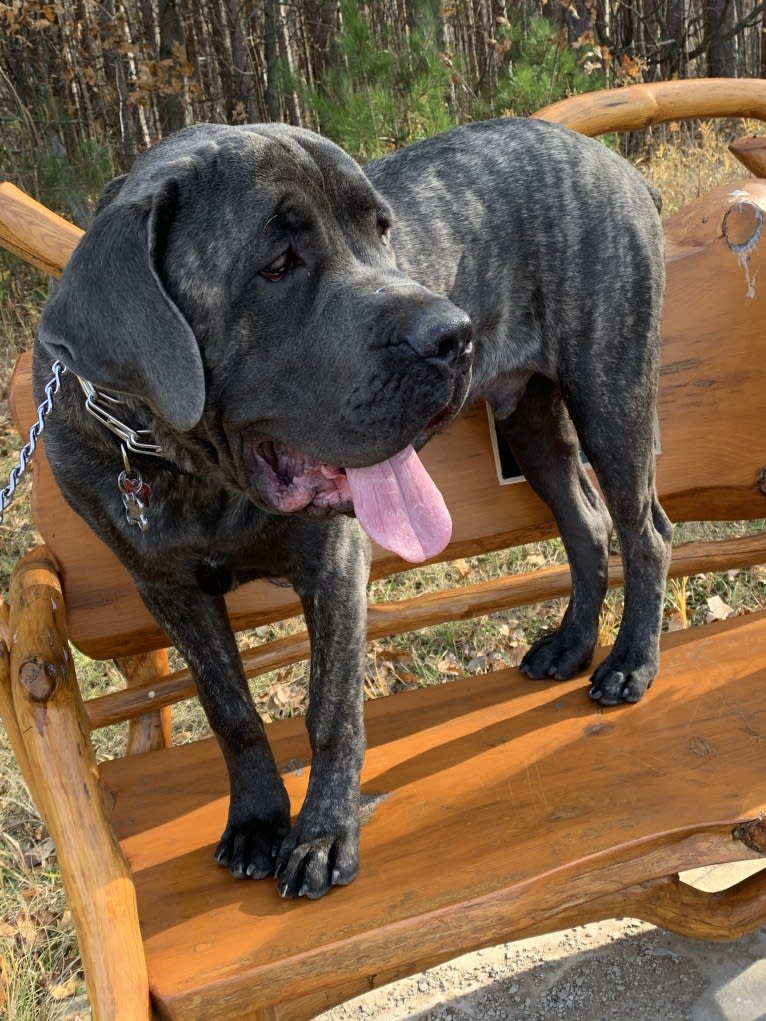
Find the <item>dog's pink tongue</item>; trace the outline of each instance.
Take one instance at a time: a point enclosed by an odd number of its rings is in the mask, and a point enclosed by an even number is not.
[[[424,468],[414,449],[410,446],[388,460],[366,468],[347,468],[346,473],[357,518],[367,534],[382,546],[410,562],[417,563],[436,555],[445,548],[451,538],[452,522],[442,495]]]

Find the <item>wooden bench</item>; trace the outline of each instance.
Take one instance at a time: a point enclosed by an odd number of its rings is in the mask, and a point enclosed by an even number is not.
[[[170,704],[194,693],[187,671],[170,673],[162,635],[141,605],[123,568],[62,502],[41,451],[37,454],[33,495],[34,517],[45,544],[18,563],[2,615],[0,709],[21,767],[54,841],[79,940],[95,1020],[218,1019],[300,1021],[372,987],[476,948],[608,917],[632,915],[695,938],[732,939],[766,923],[766,871],[718,894],[701,893],[678,878],[687,869],[766,855],[766,612],[757,612],[665,636],[660,677],[640,705],[605,709],[588,700],[586,674],[568,682],[531,682],[512,668],[371,701],[367,707],[368,749],[362,784],[372,809],[362,837],[362,870],[355,882],[317,902],[281,900],[273,881],[234,881],[211,857],[226,816],[227,779],[213,739],[168,748]],[[703,196],[667,222],[667,297],[659,407],[658,490],[673,521],[766,518],[766,244],[754,248],[766,208],[766,181],[754,177]],[[552,516],[523,483],[498,486],[485,409],[472,408],[427,447],[423,458],[450,506],[456,528],[444,559],[469,556],[554,535]],[[741,113],[766,119],[766,82],[687,83],[629,89],[574,100],[541,113],[596,133],[684,116]],[[569,571],[552,567],[369,608],[371,639],[567,594]],[[6,246],[51,272],[60,270],[80,232],[5,184],[0,189],[0,235]],[[676,546],[670,574],[684,576],[766,562],[766,534]],[[236,629],[251,628],[298,612],[294,592],[258,582],[233,593],[228,604]],[[294,807],[305,796],[309,750],[302,719],[288,719],[268,729]],[[68,640],[92,657],[118,659],[127,679],[126,689],[82,703]],[[306,657],[307,639],[299,634],[255,647],[242,656],[251,675]],[[129,752],[124,758],[97,764],[89,738],[91,729],[130,719]],[[22,356],[14,375],[11,405],[23,435],[35,417],[28,356]],[[737,146],[751,170],[766,178],[765,148],[745,141]],[[372,573],[380,577],[404,566],[377,549]],[[610,581],[622,581],[616,560]]]

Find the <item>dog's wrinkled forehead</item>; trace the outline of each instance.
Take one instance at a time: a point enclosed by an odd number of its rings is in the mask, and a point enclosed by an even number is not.
[[[332,211],[334,219],[353,218],[364,212],[380,208],[387,212],[386,206],[355,162],[337,146],[311,132],[283,125],[270,124],[244,126],[198,125],[178,132],[148,149],[138,159],[113,195],[106,194],[106,202],[137,202],[171,185],[177,190],[177,212],[182,213],[185,207],[194,206],[193,229],[185,241],[194,247],[194,239],[204,239],[207,253],[218,238],[226,256],[232,252],[232,240],[245,232],[255,235],[273,216],[290,210],[307,220],[309,210]]]

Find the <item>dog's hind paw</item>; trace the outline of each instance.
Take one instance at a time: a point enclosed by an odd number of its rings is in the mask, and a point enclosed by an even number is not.
[[[611,654],[596,670],[592,676],[589,697],[605,706],[610,706],[626,703],[635,703],[641,699],[651,685],[657,671],[657,664],[653,662],[643,662],[634,666],[628,661],[622,661]]]
[[[267,820],[261,819],[251,819],[244,823],[228,824],[217,846],[214,857],[219,866],[228,868],[233,877],[258,879],[268,877],[274,873],[277,852],[288,829],[289,822],[280,815]]]
[[[302,839],[299,825],[283,841],[278,855],[275,870],[280,895],[285,898],[305,896],[311,899],[322,897],[334,886],[349,884],[357,874],[359,866],[358,858],[359,840],[358,831],[319,835],[311,839]]]

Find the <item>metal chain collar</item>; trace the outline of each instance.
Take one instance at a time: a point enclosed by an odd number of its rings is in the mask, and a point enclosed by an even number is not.
[[[77,378],[86,396],[85,405],[87,411],[121,440],[125,447],[132,452],[151,456],[162,457],[163,453],[161,446],[146,439],[151,435],[149,430],[133,430],[113,415],[109,409],[118,406],[123,403],[119,399],[95,389],[91,383],[78,376]]]
[[[164,453],[159,445],[150,441],[150,430],[134,430],[112,414],[111,410],[122,403],[119,399],[95,389],[91,383],[77,376],[86,398],[85,403],[86,410],[98,421],[120,439],[122,455],[125,468],[118,477],[118,488],[122,497],[128,523],[145,532],[148,528],[147,508],[149,500],[150,487],[130,464],[126,450],[143,455],[162,457]],[[20,449],[17,465],[11,471],[8,484],[0,492],[0,524],[20,482],[36,449],[39,438],[45,427],[45,420],[52,409],[54,396],[60,391],[61,377],[67,370],[61,362],[55,361],[51,368],[52,376],[44,388],[45,399],[37,408],[37,419],[30,429],[28,442]]]

